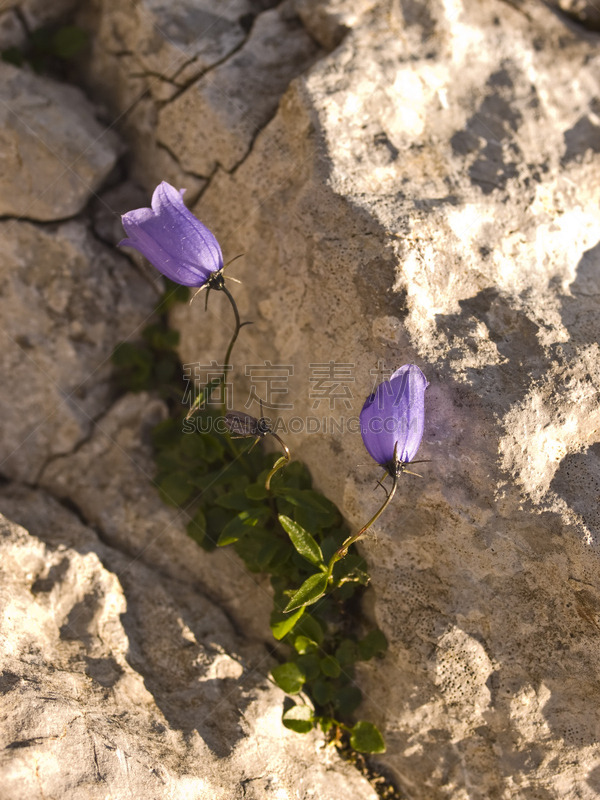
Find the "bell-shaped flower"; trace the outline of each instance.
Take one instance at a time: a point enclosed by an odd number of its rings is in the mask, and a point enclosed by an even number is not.
[[[168,183],[162,182],[155,190],[152,197],[152,207],[132,210],[121,217],[127,237],[118,244],[137,249],[164,275],[176,283],[191,287],[201,287],[208,281],[212,274],[224,268],[221,249],[214,235],[187,209],[182,199],[185,190],[178,191]]]
[[[387,469],[392,478],[402,472],[404,466],[414,459],[421,443],[424,427],[424,393],[428,383],[422,371],[415,364],[401,366],[388,380],[383,381],[367,399],[360,414],[361,433],[366,449],[376,462]]]

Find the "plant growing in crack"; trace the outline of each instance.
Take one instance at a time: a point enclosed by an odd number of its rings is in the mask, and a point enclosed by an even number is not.
[[[398,480],[416,454],[423,434],[425,377],[416,365],[402,366],[366,400],[360,416],[362,437],[368,452],[393,480],[381,509],[355,534],[349,533],[335,504],[314,489],[306,466],[291,460],[290,451],[263,415],[259,420],[243,412],[226,411],[224,398],[219,415],[214,409],[202,410],[214,423],[199,430],[189,419],[224,381],[235,342],[243,325],[235,301],[225,284],[223,256],[215,236],[184,206],[181,193],[164,182],[153,192],[152,207],[125,213],[123,223],[128,236],[120,245],[136,247],[170,282],[158,310],[163,313],[172,303],[189,299],[189,289],[224,291],[233,307],[235,328],[226,353],[223,373],[203,390],[186,415],[174,403],[172,416],[155,427],[153,435],[157,467],[156,484],[165,502],[185,510],[188,517],[187,533],[208,551],[218,546],[232,546],[250,571],[270,574],[274,606],[270,626],[275,639],[286,645],[287,659],[272,670],[272,680],[289,695],[284,707],[283,724],[301,734],[319,726],[324,732],[346,732],[353,750],[368,753],[384,752],[386,746],[378,729],[370,721],[348,722],[363,699],[355,680],[355,664],[381,656],[388,646],[384,634],[376,628],[365,633],[357,599],[369,579],[364,561],[352,546],[382,514],[394,496]],[[175,351],[179,336],[163,322],[144,330],[145,345],[140,349],[123,343],[113,354],[123,384],[130,389],[160,388],[164,397],[176,398],[179,389]],[[286,455],[277,458],[254,446],[268,434],[278,439]],[[250,446],[239,453],[233,439],[252,437]],[[170,365],[162,383],[153,362]]]

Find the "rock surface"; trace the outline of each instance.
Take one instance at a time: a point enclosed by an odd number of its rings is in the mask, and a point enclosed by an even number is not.
[[[281,97],[291,80],[310,66],[319,52],[314,42],[307,34],[298,17],[284,5],[280,8],[261,14],[255,22],[248,40],[235,56],[194,84],[160,111],[158,122],[157,135],[158,141],[167,147],[186,171],[206,176],[212,173],[217,163],[227,170],[231,170],[244,158],[257,134],[275,113]]]
[[[382,725],[389,751],[378,759],[390,768],[410,798],[593,798],[600,792],[600,737],[597,724],[600,612],[598,491],[599,459],[600,214],[597,175],[600,164],[600,60],[597,47],[540,4],[447,3],[382,5],[363,15],[338,48],[288,89],[275,118],[257,138],[247,159],[231,174],[218,169],[194,210],[219,238],[227,258],[245,252],[233,273],[244,282],[234,288],[243,317],[256,323],[242,332],[235,356],[237,381],[252,364],[293,365],[283,419],[315,417],[318,424],[357,414],[376,377],[378,360],[389,370],[409,361],[420,365],[431,382],[426,394],[427,425],[421,453],[423,479],[405,476],[394,504],[363,545],[372,575],[371,611],[392,644],[386,660],[362,672],[367,701],[360,714]],[[307,461],[321,489],[341,504],[354,525],[366,521],[382,501],[371,491],[379,470],[353,467],[367,462],[358,433],[289,434],[291,452]],[[195,311],[180,306],[173,317],[181,332],[183,361],[221,357],[230,334],[229,311],[211,296],[211,317],[200,327]],[[351,409],[339,402],[332,411],[325,392],[314,392],[315,367],[332,361],[350,368]],[[241,406],[248,398],[248,382],[235,401]]]
[[[265,679],[271,657],[260,647],[250,647],[237,636],[223,613],[189,585],[170,579],[99,542],[92,530],[43,492],[2,488],[0,506],[28,525],[31,532],[0,518],[0,603],[2,610],[0,661],[2,720],[0,769],[3,796],[15,800],[43,797],[96,798],[116,797],[189,798],[304,798],[376,800],[374,792],[355,770],[341,761],[314,736],[301,737],[283,728],[280,721],[281,692]]]
[[[219,603],[249,639],[271,641],[269,617],[272,607],[270,584],[262,576],[250,575],[236,554],[226,548],[207,554],[186,534],[185,526],[190,520],[185,512],[165,506],[151,481],[155,471],[149,432],[167,414],[163,404],[144,394],[122,397],[94,427],[93,436],[74,453],[52,460],[40,477],[40,484],[55,496],[76,506],[88,522],[102,532],[103,540],[169,577],[202,587],[202,592]]]
[[[0,264],[0,312],[2,323],[1,373],[6,377],[0,388],[0,474],[34,484],[47,460],[71,450],[90,434],[94,419],[101,415],[113,400],[110,357],[116,345],[129,337],[136,338],[149,319],[158,295],[150,283],[139,274],[128,259],[97,241],[83,222],[73,221],[50,228],[24,222],[8,221],[0,223],[3,258]]]
[[[90,195],[98,188],[115,165],[121,146],[114,132],[105,129],[97,120],[92,106],[80,90],[31,73],[26,69],[19,69],[0,61],[0,215],[22,217],[43,221],[58,220],[73,216],[82,210]]]

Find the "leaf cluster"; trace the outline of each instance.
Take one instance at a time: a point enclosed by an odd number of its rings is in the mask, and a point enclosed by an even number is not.
[[[124,341],[117,346],[112,355],[112,362],[115,368],[115,380],[124,391],[136,392],[155,390],[165,399],[181,399],[183,388],[181,377],[181,366],[176,350],[179,340],[178,332],[169,328],[165,314],[171,306],[178,302],[186,302],[190,293],[188,288],[174,283],[165,278],[166,289],[156,305],[155,311],[158,316],[158,321],[146,327],[142,332],[142,341],[134,342]]]
[[[88,34],[82,29],[75,25],[63,25],[59,26],[43,26],[30,33],[25,43],[20,47],[10,47],[3,50],[0,55],[3,61],[21,67],[27,62],[36,73],[45,72],[73,59],[84,49],[88,42]]]
[[[179,408],[152,430],[157,470],[155,482],[164,502],[186,511],[188,535],[207,551],[223,546],[233,547],[250,572],[270,574],[274,598],[271,627],[275,639],[282,642],[289,658],[271,672],[273,681],[288,695],[283,716],[283,725],[302,734],[317,726],[326,732],[336,727],[349,731],[351,747],[361,752],[376,753],[386,749],[377,727],[363,720],[350,727],[346,724],[361,703],[362,695],[354,680],[355,663],[373,658],[383,653],[388,645],[382,632],[374,629],[361,638],[356,636],[356,598],[368,581],[365,563],[352,547],[345,558],[334,563],[334,556],[349,535],[337,506],[314,488],[306,466],[295,460],[273,475],[268,491],[264,484],[277,456],[252,447],[253,439],[233,441],[228,434],[218,434],[208,411],[187,422]],[[177,390],[176,335],[162,322],[145,329],[141,345],[120,345],[113,357],[121,385],[136,392],[144,389]],[[176,368],[167,370],[165,364],[174,364]]]

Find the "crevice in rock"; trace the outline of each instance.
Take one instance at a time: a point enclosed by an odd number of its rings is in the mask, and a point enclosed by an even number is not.
[[[178,87],[178,91],[168,100],[161,103],[157,103],[158,110],[168,105],[175,100],[197,81],[201,79],[214,70],[225,63],[235,55],[244,47],[250,37],[256,20],[260,15],[260,13],[253,17],[251,26],[246,29],[246,36],[237,46],[220,59],[182,84],[177,83],[177,77],[186,68],[197,60],[198,56],[194,56],[184,63],[169,82]]]

